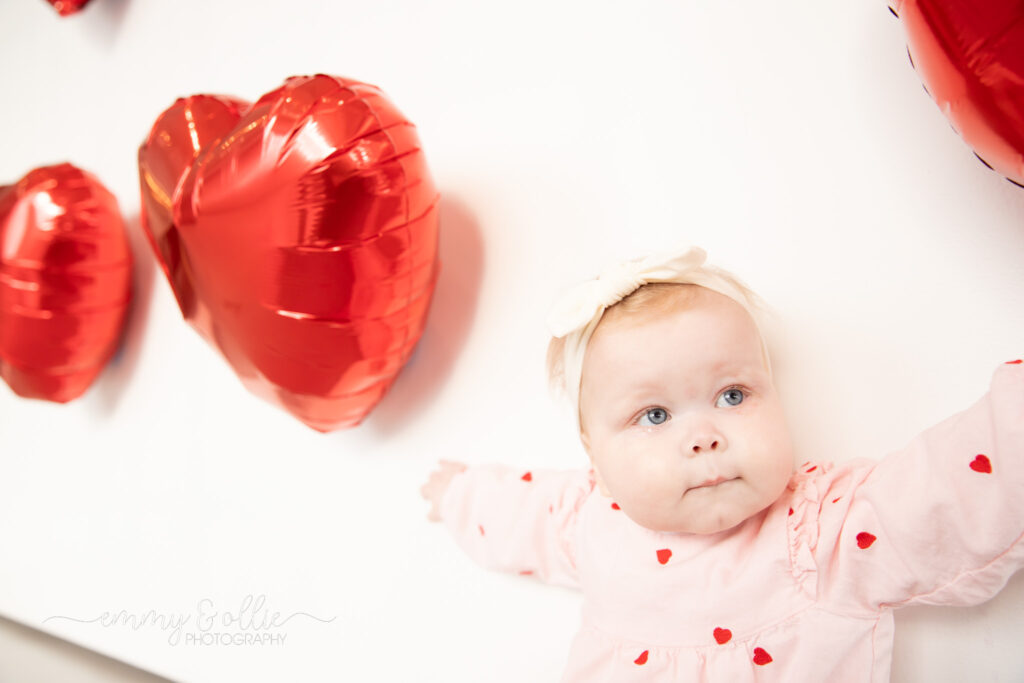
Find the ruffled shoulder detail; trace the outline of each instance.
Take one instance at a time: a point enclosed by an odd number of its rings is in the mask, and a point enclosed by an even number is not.
[[[594,474],[594,470],[590,469],[573,478],[565,488],[558,503],[553,510],[558,525],[563,546],[574,567],[578,552],[577,530],[580,525],[580,518],[584,505],[597,490],[597,479]]]
[[[787,486],[789,497],[789,504],[787,520],[787,531],[791,571],[802,591],[813,599],[816,595],[817,569],[813,554],[819,537],[819,520],[822,503],[833,478],[831,474],[835,467],[833,463],[816,463],[806,462],[800,466],[792,476]]]
[[[591,495],[595,493],[599,494],[594,471],[591,469],[572,479],[566,487],[557,506],[561,509],[561,515],[569,520],[566,530],[572,532],[569,536],[574,536],[575,527],[582,508]]]
[[[816,592],[817,570],[815,555],[823,533],[828,536],[838,533],[842,526],[846,508],[856,489],[867,475],[878,465],[877,461],[865,458],[856,458],[837,465],[831,462],[804,463],[795,471],[787,485],[789,500],[787,526],[791,571],[803,589],[813,598]],[[822,524],[822,514],[827,505],[832,512],[829,528],[823,531]]]

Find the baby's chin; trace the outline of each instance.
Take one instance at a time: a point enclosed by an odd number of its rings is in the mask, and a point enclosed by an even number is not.
[[[757,515],[760,511],[722,509],[712,505],[696,513],[668,515],[661,515],[651,514],[634,516],[630,515],[636,523],[648,529],[659,532],[705,535],[711,535],[727,531],[741,524],[752,517]]]

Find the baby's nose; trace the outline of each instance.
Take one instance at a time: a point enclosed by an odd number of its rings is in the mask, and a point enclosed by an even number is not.
[[[720,450],[721,440],[719,437],[711,435],[698,436],[692,440],[691,450],[693,454],[698,454],[712,452],[716,452]]]

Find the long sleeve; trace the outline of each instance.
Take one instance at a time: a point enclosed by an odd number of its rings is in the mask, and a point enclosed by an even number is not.
[[[1024,566],[1024,366],[1019,361],[1002,364],[994,371],[989,391],[972,406],[917,435],[905,449],[890,454],[880,462],[861,460],[843,464],[826,474],[808,477],[798,489],[795,527],[807,537],[818,573],[818,594],[836,610],[855,614],[914,604],[975,605],[996,595],[1015,571]]]
[[[452,479],[440,505],[441,520],[465,552],[485,568],[533,576],[549,583],[578,588],[573,538],[579,508],[592,489],[592,481],[584,470],[528,470],[500,465],[472,466]]]

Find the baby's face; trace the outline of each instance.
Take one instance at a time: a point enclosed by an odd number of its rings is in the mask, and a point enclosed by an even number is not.
[[[582,441],[590,455],[602,494],[611,496],[625,514],[640,525],[653,530],[707,534],[729,529],[769,506],[782,494],[792,471],[793,457],[791,441],[781,403],[762,360],[758,330],[746,310],[732,299],[702,287],[686,309],[639,322],[628,317],[599,326],[586,349],[580,398],[583,423]]]

